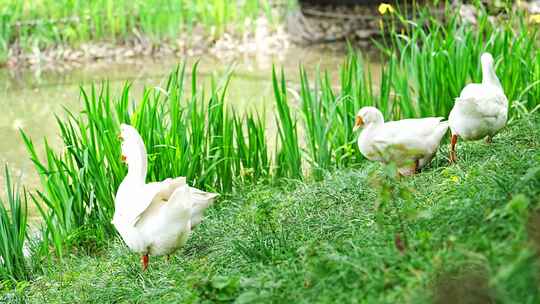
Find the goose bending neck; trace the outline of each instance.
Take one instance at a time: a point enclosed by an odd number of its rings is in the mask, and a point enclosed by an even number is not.
[[[484,84],[496,86],[500,88],[502,87],[500,82],[497,76],[496,75],[492,61],[488,61],[490,62],[482,62],[482,84]]]

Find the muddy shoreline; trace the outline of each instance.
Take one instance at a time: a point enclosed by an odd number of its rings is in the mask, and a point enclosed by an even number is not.
[[[262,55],[267,56],[278,55],[286,51],[290,45],[290,39],[283,25],[273,25],[264,17],[260,17],[254,21],[254,29],[243,33],[230,31],[223,34],[216,38],[202,28],[195,28],[191,33],[180,36],[173,40],[166,40],[156,41],[148,37],[135,33],[131,39],[121,43],[102,41],[94,41],[81,44],[77,46],[59,45],[42,50],[36,48],[29,52],[21,49],[16,43],[9,50],[6,62],[0,65],[0,67],[11,69],[29,68],[43,70],[67,70],[80,67],[86,64],[98,62],[123,63],[149,58],[159,59],[160,58],[206,56],[210,55],[220,60],[229,61],[239,57],[246,56]]]

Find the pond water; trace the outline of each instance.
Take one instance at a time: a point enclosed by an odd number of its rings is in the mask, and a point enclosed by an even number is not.
[[[334,80],[338,81],[338,68],[345,57],[345,52],[340,50],[291,48],[279,56],[246,57],[229,62],[221,61],[210,56],[198,58],[143,60],[127,63],[95,63],[63,72],[53,71],[41,72],[34,70],[14,70],[0,69],[0,107],[3,113],[0,117],[0,164],[3,168],[7,163],[13,176],[28,188],[38,187],[39,179],[28,156],[18,130],[22,129],[38,144],[42,144],[44,137],[52,147],[60,147],[60,140],[58,136],[58,128],[55,121],[55,114],[62,116],[65,108],[77,112],[81,107],[79,92],[80,85],[87,88],[92,84],[109,81],[113,95],[119,94],[122,86],[127,82],[132,82],[131,99],[138,100],[144,87],[158,86],[177,64],[185,60],[189,69],[196,60],[200,60],[199,67],[199,81],[209,83],[210,76],[222,76],[231,64],[235,65],[234,74],[228,90],[228,100],[237,108],[249,108],[272,104],[273,98],[271,79],[272,64],[283,67],[292,87],[297,86],[298,78],[298,66],[301,62],[311,73],[318,67],[322,70],[328,70]],[[4,175],[0,174],[0,195],[4,194]]]

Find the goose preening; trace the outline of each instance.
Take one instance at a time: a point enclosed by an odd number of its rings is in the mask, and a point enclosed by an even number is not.
[[[456,99],[455,104],[449,115],[449,125],[452,133],[451,142],[450,161],[454,163],[457,159],[456,154],[456,145],[459,136],[465,140],[475,140],[486,138],[486,142],[491,142],[492,137],[507,123],[508,101],[499,80],[496,75],[494,68],[492,55],[488,53],[481,54],[482,76],[482,83],[478,84],[468,84],[461,92],[460,96]]]
[[[218,194],[205,192],[187,185],[185,177],[180,177],[152,183],[146,183],[147,165],[147,155],[143,141],[136,129],[128,125],[122,124],[120,136],[121,140],[122,160],[128,165],[128,172],[118,188],[115,199],[115,212],[112,222],[127,245],[132,251],[140,253],[142,257],[143,270],[147,269],[149,255],[169,255],[185,244],[193,228],[201,222],[204,210],[212,204]]]
[[[387,163],[394,162],[398,167],[399,173],[403,175],[409,175],[413,174],[431,161],[437,150],[440,142],[448,128],[448,122],[442,121],[443,117],[438,117],[415,119],[406,119],[397,121],[385,122],[382,114],[376,107],[364,107],[357,113],[354,130],[364,127],[358,139],[358,144],[360,152],[369,160]]]

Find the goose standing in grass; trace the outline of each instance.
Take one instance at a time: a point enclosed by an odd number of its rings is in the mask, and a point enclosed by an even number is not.
[[[449,115],[449,123],[452,135],[451,140],[450,162],[457,162],[456,151],[458,136],[465,140],[475,140],[486,138],[486,142],[490,143],[493,137],[499,130],[505,126],[507,120],[508,102],[500,82],[496,75],[494,68],[492,55],[488,53],[481,54],[482,76],[482,83],[478,84],[469,84],[462,90],[459,98],[457,98],[454,106]]]
[[[128,125],[122,124],[120,136],[122,143],[122,160],[128,165],[128,172],[118,189],[115,199],[115,212],[112,222],[127,245],[131,250],[140,253],[142,257],[143,271],[148,267],[149,255],[169,255],[185,244],[193,228],[201,222],[204,210],[212,204],[218,194],[205,192],[188,186],[185,177],[180,177],[153,183],[146,184],[147,164],[147,155],[143,141],[136,129]]]
[[[415,119],[406,119],[397,121],[385,122],[382,114],[376,107],[363,107],[356,115],[355,125],[353,130],[364,127],[358,139],[358,144],[360,152],[369,160],[387,163],[395,162],[401,175],[412,175],[431,161],[437,150],[441,140],[448,128],[448,122],[442,121],[443,117],[438,117]]]

